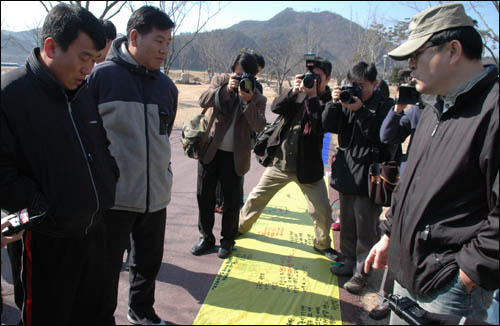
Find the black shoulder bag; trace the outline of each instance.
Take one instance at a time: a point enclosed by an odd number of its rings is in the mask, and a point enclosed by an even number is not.
[[[380,148],[373,146],[372,151],[373,163],[369,165],[368,186],[368,197],[377,205],[388,207],[391,205],[391,201],[392,193],[398,182],[400,177],[399,164],[393,160],[386,162],[379,162],[380,154]]]
[[[285,122],[284,117],[280,115],[276,119],[272,124],[268,124],[265,129],[257,134],[257,140],[253,150],[256,155],[258,162],[265,167],[266,167],[270,164],[276,150],[279,145],[269,146],[269,145],[274,143],[275,140],[282,128]]]

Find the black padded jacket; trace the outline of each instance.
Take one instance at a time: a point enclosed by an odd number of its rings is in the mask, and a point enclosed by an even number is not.
[[[65,91],[61,85],[39,62],[39,50],[37,47],[30,55],[25,66],[3,74],[1,78],[0,145],[0,207],[9,211],[17,211],[25,208],[48,207],[48,215],[31,229],[50,236],[63,238],[84,235],[96,224],[104,211],[113,206],[116,182],[120,174],[115,161],[108,149],[109,144],[97,107],[89,93],[85,81],[76,91]]]

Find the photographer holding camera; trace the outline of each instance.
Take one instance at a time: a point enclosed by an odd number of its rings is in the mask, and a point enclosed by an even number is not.
[[[309,212],[314,220],[315,238],[314,249],[332,260],[336,259],[336,253],[331,247],[330,229],[331,223],[331,209],[328,198],[326,186],[323,179],[324,171],[322,157],[323,137],[324,131],[321,124],[321,116],[325,103],[331,99],[331,94],[327,84],[329,80],[332,67],[330,62],[312,54],[306,54],[306,64],[308,68],[308,74],[295,76],[294,88],[274,99],[271,109],[274,113],[281,115],[285,122],[279,133],[279,140],[271,164],[265,171],[256,187],[254,187],[240,213],[239,226],[239,232],[243,234],[249,231],[252,226],[257,220],[268,203],[278,191],[292,181],[298,184],[305,196],[309,206]]]
[[[219,258],[225,259],[231,255],[237,233],[238,217],[243,190],[241,186],[243,176],[250,168],[250,160],[251,154],[250,137],[251,129],[257,132],[264,129],[266,125],[265,113],[266,99],[255,86],[255,76],[258,71],[256,58],[251,54],[245,52],[238,55],[231,68],[233,74],[213,77],[210,88],[201,95],[199,100],[201,108],[208,108],[213,107],[216,121],[212,140],[198,164],[198,171],[197,194],[199,213],[198,227],[202,236],[197,244],[191,250],[191,254],[198,256],[215,249],[215,238],[212,231],[214,223],[215,193],[216,183],[220,180],[224,198],[224,209],[222,218],[221,245],[218,254]],[[215,103],[220,102],[220,107]]]
[[[409,40],[388,54],[395,60],[407,60],[412,78],[426,105],[419,120],[403,175],[393,194],[391,207],[381,227],[384,234],[381,239],[371,250],[365,264],[365,272],[372,268],[388,268],[395,279],[394,294],[410,298],[430,313],[449,314],[485,321],[494,290],[499,288],[499,176],[500,154],[498,84],[498,70],[496,66],[482,66],[483,42],[473,19],[466,15],[463,4],[451,3],[430,8],[414,16],[409,25]],[[391,313],[391,324],[403,324],[402,320]]]
[[[366,286],[367,280],[363,270],[364,260],[369,250],[379,239],[378,225],[379,217],[382,211],[382,206],[375,204],[368,196],[368,175],[369,167],[374,159],[373,154],[374,148],[379,149],[379,161],[400,160],[401,152],[401,147],[396,145],[385,145],[381,143],[379,135],[380,127],[387,113],[394,104],[393,100],[384,96],[377,87],[377,71],[374,65],[361,62],[352,67],[347,76],[349,84],[342,87],[336,86],[333,91],[333,101],[328,103],[323,114],[323,125],[326,130],[338,134],[339,147],[334,159],[332,166],[331,186],[339,192],[340,206],[340,242],[341,256],[338,261],[341,265],[331,266],[332,273],[343,276],[353,276],[344,284],[344,288],[351,293],[357,294]]]

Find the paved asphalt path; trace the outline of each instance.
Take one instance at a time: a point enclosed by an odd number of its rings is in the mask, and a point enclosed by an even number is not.
[[[197,161],[186,157],[183,153],[180,141],[181,129],[174,129],[171,136],[172,150],[172,166],[174,177],[171,202],[167,208],[167,225],[165,238],[163,262],[156,283],[156,301],[154,306],[158,315],[172,324],[188,325],[193,323],[215,277],[222,263],[215,252],[203,256],[195,257],[190,252],[191,247],[197,242],[200,237],[197,226],[198,212],[196,196]],[[2,249],[2,283],[4,295],[4,312],[2,318],[2,324],[16,324],[19,319],[19,312],[15,306],[12,291],[12,279],[10,275],[10,268],[5,249]],[[359,297],[350,295],[340,287],[342,318],[344,324],[360,324],[359,316],[362,309]],[[117,309],[115,313],[116,324],[129,324],[126,318],[128,297],[128,273],[123,269],[121,274]],[[244,194],[247,196],[260,179],[264,169],[252,155],[252,163],[251,170],[245,176]],[[214,233],[218,246],[220,237],[221,214],[216,214]],[[271,123],[277,117],[269,110],[269,103],[266,110],[266,120]],[[334,238],[338,249],[338,232],[334,232]],[[339,282],[342,286],[346,280],[340,279]],[[330,189],[332,196],[336,194]]]

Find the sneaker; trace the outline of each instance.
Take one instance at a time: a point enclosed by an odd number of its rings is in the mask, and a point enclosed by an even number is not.
[[[384,302],[379,304],[369,312],[369,317],[370,317],[375,320],[380,320],[384,318],[389,314],[390,310],[389,304],[388,301],[384,301]]]
[[[366,286],[367,282],[366,277],[360,274],[355,274],[351,279],[344,284],[344,289],[353,294],[357,294]]]
[[[332,273],[338,276],[352,276],[355,265],[354,263],[336,260],[336,264],[330,266],[330,269]]]
[[[233,246],[226,243],[222,243],[220,247],[218,253],[218,257],[222,259],[224,259],[228,258],[231,254]]]
[[[166,325],[166,322],[158,317],[154,311],[143,317],[138,316],[133,310],[129,308],[128,311],[127,318],[129,322],[135,325]]]
[[[208,252],[209,251],[213,250],[215,247],[215,241],[210,241],[205,238],[201,237],[199,241],[196,245],[192,247],[191,252],[193,255],[198,256]]]
[[[330,247],[326,249],[320,249],[314,246],[313,245],[314,250],[322,254],[330,260],[333,261],[337,261],[339,258],[340,257],[340,253]]]

